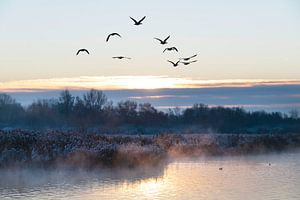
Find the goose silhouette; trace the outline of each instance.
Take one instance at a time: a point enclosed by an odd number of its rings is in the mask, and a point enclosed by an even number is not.
[[[120,56],[115,56],[111,58],[115,59],[132,59],[130,57]]]
[[[79,49],[76,54],[77,55],[79,55],[79,53],[83,52],[87,52],[85,53],[90,54],[88,50],[86,49]]]
[[[173,67],[177,67],[179,65],[180,61],[180,60],[175,63],[175,62],[168,60],[166,61],[170,62],[173,66]]]
[[[165,53],[167,51],[174,51],[178,52],[178,49],[175,47],[171,47],[167,48],[164,48],[166,49],[162,52]]]
[[[170,34],[168,37],[163,40],[158,38],[153,38],[159,41],[161,45],[162,44],[163,45],[167,44],[167,40],[170,38]]]
[[[108,42],[110,38],[110,37],[115,36],[119,36],[121,39],[121,35],[118,33],[112,33],[108,35],[106,39],[106,42]]]
[[[138,21],[135,19],[131,17],[129,18],[134,21],[134,25],[138,26],[143,24],[141,23],[145,20],[146,16],[143,17],[143,18]]]

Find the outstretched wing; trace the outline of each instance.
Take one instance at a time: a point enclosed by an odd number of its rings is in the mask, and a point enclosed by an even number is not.
[[[189,65],[191,63],[187,62],[180,62],[185,65]]]
[[[168,42],[166,41],[170,38],[170,34],[168,37],[164,39],[164,42]]]
[[[190,57],[189,58],[189,59],[193,58],[197,56],[197,54],[194,55]]]
[[[176,64],[173,62],[169,60],[166,60],[175,66]]]
[[[193,58],[197,56],[197,54],[194,55],[190,57],[185,58],[181,58],[181,60],[188,61]]]
[[[178,49],[175,47],[172,48],[172,49],[178,52]]]
[[[134,21],[135,25],[136,24],[139,22],[134,19],[135,18],[130,17],[130,19]]]
[[[138,23],[140,23],[145,20],[146,16],[144,16],[141,20],[140,19]]]
[[[106,42],[108,42],[111,36],[111,34],[109,34],[106,39]]]
[[[113,36],[119,36],[121,39],[121,35],[118,33],[112,33]]]
[[[161,42],[162,42],[164,41],[158,38],[153,38]]]
[[[193,60],[195,61],[185,62],[180,62],[185,65],[189,65],[189,64],[197,62],[197,60]]]
[[[84,51],[88,54],[90,54],[88,50],[86,49],[82,50]]]

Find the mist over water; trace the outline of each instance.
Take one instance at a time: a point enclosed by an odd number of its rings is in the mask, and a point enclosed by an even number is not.
[[[258,155],[237,157],[214,157],[194,159],[176,160],[167,165],[154,168],[141,168],[134,170],[119,170],[101,169],[90,171],[85,170],[55,169],[50,170],[40,169],[4,169],[0,170],[0,199],[85,199],[89,200],[100,199],[214,199],[236,200],[241,199],[300,199],[300,192],[298,187],[300,184],[300,152],[290,152],[288,153]],[[220,166],[224,170],[219,170]]]

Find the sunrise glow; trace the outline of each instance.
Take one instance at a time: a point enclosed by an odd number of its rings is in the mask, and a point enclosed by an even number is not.
[[[206,88],[229,87],[249,87],[263,85],[296,85],[300,84],[300,80],[273,80],[251,79],[218,80],[203,80],[192,78],[186,78],[162,76],[81,76],[83,77],[65,78],[37,79],[38,80],[22,80],[16,81],[0,82],[0,91],[5,92],[17,92],[15,91],[31,92],[43,90],[60,90],[64,89],[81,90],[91,89],[91,88],[103,90],[135,89],[159,89],[168,88],[172,89],[179,88]]]

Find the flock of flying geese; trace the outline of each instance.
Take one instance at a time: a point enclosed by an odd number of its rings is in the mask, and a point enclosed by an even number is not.
[[[180,65],[178,64],[188,65],[197,62],[197,60],[192,60],[193,57],[194,59],[197,55],[196,53],[195,55],[188,57],[183,58],[179,58],[178,61],[174,62],[169,60],[166,60],[174,66],[172,67],[176,67]],[[109,42],[112,37],[118,37],[122,38],[122,37],[119,33],[115,32],[113,32],[108,35],[106,39],[106,42]],[[135,23],[133,24],[137,26],[142,25],[142,23],[145,19],[146,17],[145,15],[142,19],[138,20],[135,19],[131,17],[129,18]],[[165,45],[168,44],[168,41],[170,37],[170,35],[163,40],[159,38],[153,38],[158,41],[159,41],[161,45]],[[174,51],[178,52],[178,50],[177,48],[173,46],[174,47],[168,47],[164,49],[163,53],[165,53],[167,51]],[[90,54],[88,50],[86,49],[79,49],[76,54],[77,55],[84,52],[88,54]],[[130,57],[122,56],[114,56],[113,59],[131,59]]]

